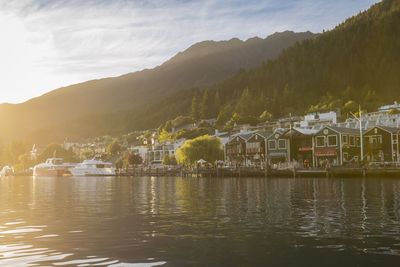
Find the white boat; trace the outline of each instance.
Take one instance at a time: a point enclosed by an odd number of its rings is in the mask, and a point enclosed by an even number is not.
[[[70,174],[70,169],[74,167],[77,164],[65,163],[64,162],[62,158],[48,158],[45,163],[41,163],[37,165],[33,168],[33,176],[51,177],[55,177],[62,176]]]
[[[109,162],[105,162],[100,160],[93,159],[91,160],[86,160],[72,168],[70,171],[73,176],[115,176],[116,174],[116,170],[113,166],[113,164]]]
[[[11,176],[14,174],[14,171],[12,167],[8,166],[4,166],[1,170],[0,173],[0,177],[4,177]]]

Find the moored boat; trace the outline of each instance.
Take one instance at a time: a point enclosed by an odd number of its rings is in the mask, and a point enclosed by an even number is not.
[[[14,174],[14,169],[12,167],[8,166],[5,166],[1,169],[0,173],[0,177],[2,177],[13,176]]]
[[[41,163],[37,165],[33,168],[33,176],[37,177],[41,176],[42,177],[57,177],[66,175],[70,174],[70,169],[74,167],[76,165],[74,164],[68,163],[64,163],[63,159],[61,158],[48,158],[45,163]]]
[[[116,170],[113,166],[113,164],[109,162],[105,162],[100,160],[93,159],[91,160],[86,160],[72,168],[70,171],[73,176],[115,176],[116,174]]]

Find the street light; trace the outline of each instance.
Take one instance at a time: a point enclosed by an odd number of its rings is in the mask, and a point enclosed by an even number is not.
[[[357,117],[354,113],[350,112],[351,115],[359,122],[360,138],[360,151],[361,161],[365,160],[364,159],[364,155],[363,138],[362,120],[362,112],[360,104],[359,106],[359,118],[357,118]]]

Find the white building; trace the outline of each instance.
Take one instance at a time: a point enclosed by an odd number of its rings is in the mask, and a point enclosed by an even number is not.
[[[305,115],[303,120],[300,123],[300,128],[311,128],[324,126],[328,126],[337,123],[337,113],[333,111],[329,111],[331,112],[319,113],[314,113]]]
[[[148,149],[146,157],[146,163],[151,164],[161,164],[165,156],[167,155],[171,157],[175,157],[177,149],[181,147],[186,139],[181,139],[174,142],[168,142],[160,144],[161,143],[156,143],[149,149]]]
[[[393,127],[398,128],[400,127],[400,115],[395,113],[390,112],[393,110],[398,110],[400,114],[400,112],[400,105],[396,102],[391,105],[386,105],[379,108],[378,107],[378,111],[365,114],[363,114],[362,119],[362,124],[364,129],[368,129],[377,126]],[[339,124],[339,126],[350,128],[359,128],[359,121],[353,118],[349,118],[344,122]]]

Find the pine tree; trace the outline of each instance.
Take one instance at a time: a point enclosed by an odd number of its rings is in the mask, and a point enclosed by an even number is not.
[[[210,102],[209,91],[210,90],[206,89],[203,94],[202,100],[200,106],[200,117],[201,119],[205,119],[209,118],[210,112],[211,110],[212,112],[212,106]]]
[[[198,95],[196,91],[192,99],[191,112],[191,116],[194,121],[198,121],[200,116],[199,111],[200,108],[199,105]]]
[[[214,107],[212,115],[215,116],[217,116],[218,115],[221,108],[221,101],[219,93],[219,90],[217,90],[215,94],[214,101],[214,105],[213,105]]]

